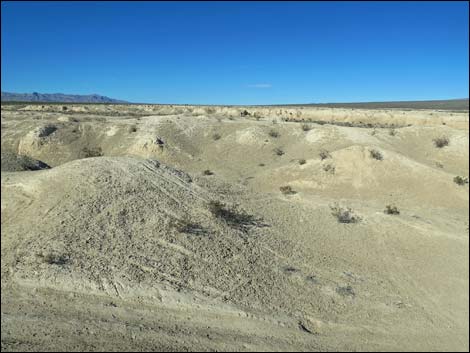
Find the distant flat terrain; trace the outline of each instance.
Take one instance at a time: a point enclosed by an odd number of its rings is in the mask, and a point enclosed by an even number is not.
[[[367,109],[426,109],[449,110],[469,110],[469,98],[465,99],[438,100],[418,101],[402,101],[380,102],[369,102],[347,103],[316,103],[304,105],[300,104],[295,106],[327,107],[334,108],[344,108]]]

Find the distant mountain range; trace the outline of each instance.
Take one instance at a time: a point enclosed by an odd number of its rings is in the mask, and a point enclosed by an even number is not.
[[[104,96],[96,94],[86,95],[77,95],[57,93],[52,94],[36,93],[38,92],[28,93],[19,93],[1,92],[1,102],[46,102],[81,103],[130,103],[125,101],[121,100],[114,99]]]

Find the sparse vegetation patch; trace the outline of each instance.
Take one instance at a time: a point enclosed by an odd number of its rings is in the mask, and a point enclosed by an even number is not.
[[[189,220],[189,217],[186,216],[182,218],[184,219],[173,219],[171,223],[172,227],[178,231],[179,233],[183,233],[188,234],[201,236],[202,235],[207,235],[207,230],[205,229],[200,225]]]
[[[312,128],[310,124],[302,124],[301,126],[302,130],[306,132],[311,130]]]
[[[319,155],[321,160],[325,160],[326,159],[331,158],[331,154],[326,150],[321,150],[323,151],[320,151]]]
[[[333,205],[335,206],[331,206],[332,215],[335,216],[339,223],[353,224],[361,221],[361,217],[355,214],[355,212],[350,208],[345,208],[338,205]]]
[[[371,158],[372,158],[376,160],[382,161],[383,160],[383,156],[381,152],[375,149],[371,149],[373,150],[370,150],[370,154]]]
[[[84,147],[81,152],[83,158],[99,157],[103,155],[101,147],[97,147],[93,148]]]
[[[349,285],[346,286],[340,286],[336,288],[336,292],[340,295],[344,297],[354,297],[355,295],[353,288]]]
[[[441,137],[436,138],[433,140],[434,144],[437,148],[442,148],[449,145],[449,138],[445,136],[441,136]]]
[[[334,174],[335,172],[335,166],[331,164],[325,164],[322,169],[326,172],[330,174]]]
[[[255,217],[233,207],[230,207],[223,203],[219,201],[210,201],[208,206],[211,213],[216,217],[224,221],[230,227],[241,231],[245,233],[249,231],[251,227],[256,227],[263,226],[260,220],[255,218]]]
[[[453,180],[457,185],[461,186],[465,185],[469,183],[468,177],[456,176]]]
[[[278,138],[280,136],[279,132],[275,131],[276,130],[272,130],[269,132],[269,136],[273,138]]]
[[[400,213],[400,212],[396,206],[392,205],[387,205],[384,211],[385,214],[392,215],[399,215]]]
[[[68,263],[70,259],[67,255],[51,253],[43,254],[42,253],[37,255],[42,261],[43,262],[50,265],[56,265],[60,266],[64,265]]]
[[[286,186],[282,186],[280,187],[280,191],[285,195],[292,195],[297,193],[297,192],[293,190],[291,186],[287,185]]]

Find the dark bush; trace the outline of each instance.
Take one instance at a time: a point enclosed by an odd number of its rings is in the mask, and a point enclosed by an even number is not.
[[[276,130],[272,130],[269,132],[269,136],[274,138],[278,138],[280,136],[279,132],[275,131]]]
[[[280,191],[285,195],[289,195],[296,194],[297,192],[293,190],[291,186],[287,185],[288,186],[282,186],[280,187]]]
[[[443,136],[441,137],[435,138],[433,141],[436,147],[438,148],[442,148],[449,145],[449,141],[448,137]]]
[[[373,149],[374,150],[370,150],[370,156],[374,159],[381,161],[383,160],[383,156],[381,152],[377,150]]]
[[[209,201],[209,209],[212,214],[216,217],[224,221],[230,227],[241,231],[247,233],[251,227],[256,227],[263,226],[263,224],[257,219],[253,216],[229,206],[219,201]]]
[[[321,159],[321,160],[325,160],[326,159],[331,158],[331,154],[326,150],[321,150],[323,151],[320,151],[319,155]]]
[[[83,158],[99,157],[103,155],[101,147],[97,147],[93,148],[84,147],[81,152]]]
[[[344,208],[337,205],[331,207],[332,213],[332,215],[336,217],[339,223],[348,223],[346,224],[352,223],[356,223],[360,222],[361,218],[353,212],[351,208]]]
[[[468,178],[460,176],[455,176],[453,180],[457,185],[462,186],[469,183],[469,182]]]
[[[392,215],[399,215],[400,213],[400,212],[396,206],[392,205],[387,205],[385,210],[384,211],[385,214]]]

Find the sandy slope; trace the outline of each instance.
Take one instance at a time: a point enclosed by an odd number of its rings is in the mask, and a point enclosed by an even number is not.
[[[468,350],[468,195],[468,184],[460,186],[453,181],[455,176],[468,176],[468,113],[429,111],[377,111],[317,108],[247,108],[229,107],[149,106],[47,106],[2,106],[2,248],[2,350],[280,350]],[[361,220],[354,224],[339,223],[330,209],[334,204],[351,209]],[[240,217],[236,221],[213,212],[214,201],[224,202],[224,210]],[[54,168],[34,171],[20,171],[39,160]],[[432,139],[446,136],[450,145],[437,149]],[[397,205],[400,215],[384,214],[386,205]],[[283,194],[278,188],[289,185],[295,193]],[[371,151],[379,151],[383,160],[373,159]]]

